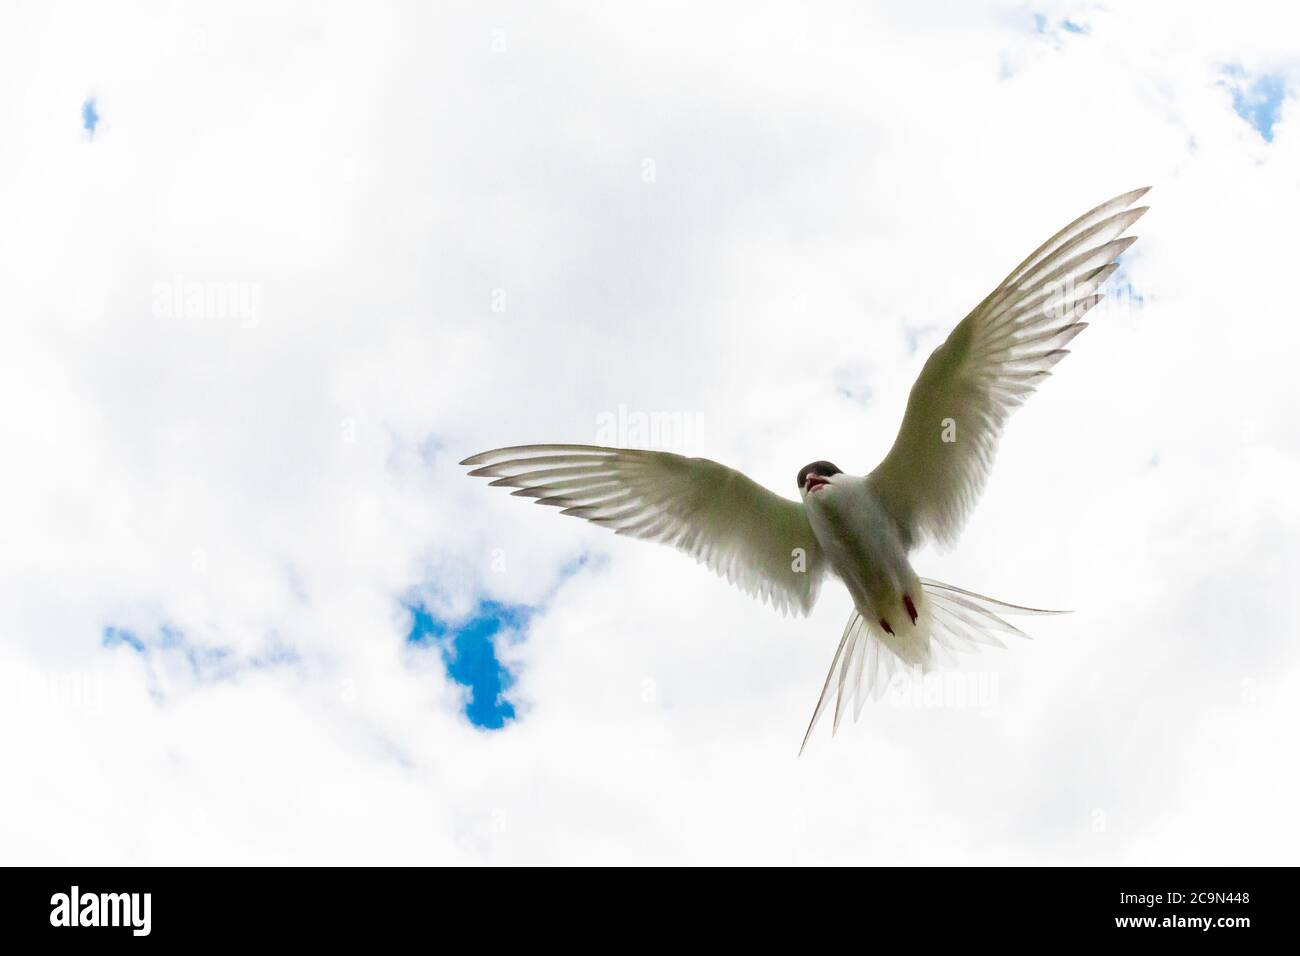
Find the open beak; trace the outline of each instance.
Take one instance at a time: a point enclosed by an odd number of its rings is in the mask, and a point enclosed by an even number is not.
[[[811,493],[829,484],[829,482],[826,478],[816,475],[809,474],[805,481],[806,492]]]

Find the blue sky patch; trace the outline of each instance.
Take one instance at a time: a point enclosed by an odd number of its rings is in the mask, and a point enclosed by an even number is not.
[[[109,626],[104,630],[101,642],[103,647],[112,647],[120,645],[126,645],[138,653],[144,654],[146,650],[145,644],[137,635],[130,631]]]
[[[1273,128],[1287,93],[1285,77],[1279,73],[1250,74],[1238,64],[1229,64],[1221,69],[1225,79],[1222,84],[1230,90],[1234,110],[1254,128],[1266,142],[1273,142]]]
[[[1039,12],[1033,14],[1034,30],[1041,35],[1056,31],[1057,26],[1067,32],[1080,35],[1086,35],[1090,33],[1090,28],[1085,24],[1064,17],[1056,26],[1049,21],[1047,15]]]
[[[101,646],[108,648],[125,647],[140,656],[147,673],[150,696],[159,701],[165,700],[169,692],[181,687],[216,683],[235,679],[242,673],[255,670],[277,668],[300,663],[300,657],[296,651],[285,645],[274,635],[265,642],[261,652],[242,657],[231,648],[192,639],[177,627],[163,623],[151,634],[114,626],[105,627],[101,636]]]
[[[1125,258],[1122,254],[1117,261],[1118,267],[1101,290],[1107,297],[1107,308],[1122,308],[1126,306],[1134,308],[1140,308],[1146,304],[1146,297],[1133,282],[1127,268]]]
[[[153,638],[147,641],[134,631],[110,626],[105,628],[101,640],[102,647],[111,647],[124,645],[147,658],[155,653],[167,655],[174,660],[183,661],[194,681],[199,682],[228,679],[240,668],[240,664],[230,649],[218,646],[207,646],[190,641],[183,632],[176,628],[163,624]]]
[[[473,725],[498,730],[515,717],[514,707],[504,696],[512,681],[509,671],[497,659],[493,639],[501,630],[523,630],[534,610],[525,605],[509,605],[494,601],[482,601],[469,618],[454,625],[435,617],[423,605],[407,605],[413,616],[412,626],[407,639],[412,644],[437,647],[450,677],[472,691],[464,712]]]
[[[83,129],[93,136],[100,120],[100,116],[97,105],[97,100],[93,97],[89,97],[83,103],[81,109],[82,121]]]

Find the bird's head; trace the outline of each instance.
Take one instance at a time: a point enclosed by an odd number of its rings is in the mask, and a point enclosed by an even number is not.
[[[833,477],[842,473],[841,469],[829,461],[822,460],[805,465],[798,473],[797,481],[800,492],[805,497],[829,486]]]

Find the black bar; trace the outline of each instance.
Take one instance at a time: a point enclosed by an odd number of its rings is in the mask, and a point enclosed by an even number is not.
[[[10,934],[44,943],[111,941],[145,946],[149,940],[222,944],[261,941],[288,944],[395,941],[415,933],[431,946],[452,946],[451,938],[438,939],[456,927],[476,926],[495,940],[514,931],[554,929],[574,941],[603,939],[617,947],[662,938],[682,942],[692,937],[688,926],[759,941],[782,932],[856,940],[911,939],[917,944],[1112,941],[1182,945],[1202,938],[1223,946],[1292,938],[1291,870],[1231,868],[862,869],[788,872],[759,870],[588,873],[578,869],[542,874],[477,870],[318,868],[45,868],[6,870],[0,917]],[[73,886],[84,914],[117,915],[118,926],[67,926]],[[148,893],[148,933],[142,917]]]

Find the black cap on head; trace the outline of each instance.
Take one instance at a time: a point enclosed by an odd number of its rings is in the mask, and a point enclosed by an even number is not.
[[[829,461],[821,460],[805,465],[798,473],[797,481],[799,489],[803,490],[808,475],[813,474],[828,478],[836,474],[841,473],[841,469]]]

